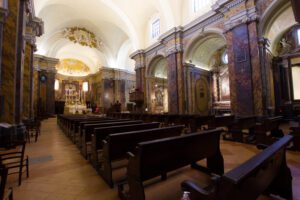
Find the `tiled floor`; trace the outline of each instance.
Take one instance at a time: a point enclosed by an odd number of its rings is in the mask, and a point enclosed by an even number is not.
[[[56,119],[49,119],[42,122],[42,134],[37,143],[28,144],[27,149],[27,153],[30,158],[30,176],[28,179],[24,178],[21,187],[17,186],[17,176],[9,176],[9,184],[14,186],[14,196],[16,200],[74,200],[89,199],[98,200],[118,199],[116,186],[113,190],[106,185],[102,179],[85,159],[81,155],[76,147],[62,132],[56,124]],[[159,200],[164,199],[168,200],[175,199],[180,199],[181,194],[180,187],[180,182],[185,179],[191,178],[199,175],[188,167],[175,171],[166,181],[156,184],[151,184],[146,190],[147,199]],[[259,151],[254,146],[222,141],[221,147],[225,162],[225,171],[228,171],[246,160]],[[293,185],[294,199],[300,200],[300,152],[287,152],[288,162],[293,174]],[[181,173],[183,171],[186,173]]]

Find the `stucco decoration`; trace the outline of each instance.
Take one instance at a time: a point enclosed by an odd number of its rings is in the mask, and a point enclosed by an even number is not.
[[[64,60],[60,60],[60,61],[56,67],[58,73],[67,76],[75,76],[79,77],[82,76],[86,76],[90,74],[91,73],[90,69],[86,64],[79,60],[73,59],[62,59]]]
[[[83,46],[87,46],[93,48],[99,49],[101,47],[102,43],[95,35],[95,34],[91,32],[84,28],[76,27],[69,27],[65,29],[64,28],[63,33],[64,37],[75,43],[77,43]]]

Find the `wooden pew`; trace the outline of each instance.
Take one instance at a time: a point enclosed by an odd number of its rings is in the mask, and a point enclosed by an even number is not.
[[[100,128],[96,128],[93,133],[91,137],[91,156],[91,161],[94,167],[97,169],[98,165],[98,152],[103,148],[103,144],[102,142],[108,135],[112,134],[125,132],[142,130],[158,128],[161,124],[157,122],[152,122],[150,123],[133,124],[129,125],[113,126]]]
[[[99,122],[110,121],[115,120],[117,119],[109,118],[89,118],[85,119],[79,119],[73,120],[73,122],[71,126],[72,126],[70,132],[71,135],[78,133],[81,121],[82,122],[95,122],[93,123]]]
[[[250,135],[253,134],[253,129],[256,124],[256,116],[249,116],[245,117],[239,117],[235,119],[233,123],[229,126],[228,132],[224,135],[223,139],[232,141],[245,142],[244,139],[244,135],[246,134]],[[245,132],[246,131],[248,132]]]
[[[136,145],[140,142],[148,141],[158,139],[170,137],[178,136],[182,133],[184,126],[180,125],[181,126],[172,126],[168,127],[151,129],[145,130],[135,131],[109,135],[106,139],[102,141],[103,145],[102,157],[99,172],[109,186],[113,188],[112,170],[113,170],[112,166],[112,162],[116,160],[125,159],[127,151],[133,151]]]
[[[289,200],[293,200],[292,193],[292,179],[290,170],[286,164],[285,148],[292,139],[293,136],[287,135],[266,149],[247,161],[241,165],[228,172],[222,176],[214,176],[213,180],[214,184],[207,187],[210,190],[200,187],[195,181],[185,181],[181,184],[184,191],[189,191],[191,200],[206,199],[213,200],[211,199],[224,200],[253,200],[258,198],[262,194],[271,194],[278,195]]]
[[[88,124],[92,124],[109,123],[121,122],[132,121],[129,119],[110,119],[112,120],[98,121],[83,121],[79,123],[78,130],[74,135],[73,142],[76,143],[80,143],[82,134],[81,135],[83,128],[84,130],[84,126]]]
[[[264,144],[267,145],[271,144],[278,138],[283,136],[283,134],[282,130],[279,129],[280,123],[281,125],[282,116],[278,116],[274,117],[270,117],[263,119],[259,124],[258,122],[254,128],[254,132],[256,141],[256,145]]]
[[[218,116],[213,116],[213,119],[212,117],[208,124],[208,129],[213,129],[219,127],[227,127],[227,128],[232,125],[235,119],[235,116],[233,115],[222,115]]]
[[[145,200],[145,195],[143,183],[144,181],[149,180],[160,175],[165,180],[168,174],[166,173],[191,164],[191,166],[199,170],[205,168],[200,166],[195,162],[206,158],[207,164],[206,171],[219,174],[224,174],[224,168],[223,157],[220,150],[220,135],[223,130],[221,129],[216,129],[214,130],[205,131],[198,133],[189,134],[187,135],[139,143],[133,153],[128,153],[129,159],[127,170],[127,183],[129,187],[128,191],[124,191],[125,182],[119,184],[118,189],[119,197],[122,199],[141,200]]]
[[[143,122],[140,120],[136,120],[138,121],[125,121],[109,123],[105,123],[89,124],[84,125],[84,127],[81,133],[81,152],[86,159],[87,157],[87,145],[90,145],[91,137],[91,136],[96,128],[108,127],[126,125],[140,124]]]

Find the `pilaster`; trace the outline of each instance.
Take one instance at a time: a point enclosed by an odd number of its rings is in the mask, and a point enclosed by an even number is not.
[[[167,38],[162,41],[166,46],[168,70],[168,95],[169,113],[174,114],[183,114],[185,111],[185,107],[184,103],[185,101],[184,78],[183,57],[182,34],[182,30],[179,26],[179,29],[175,28],[173,33],[168,36]]]
[[[56,70],[55,66],[58,64],[59,60],[57,59],[38,55],[34,55],[34,67],[38,72],[38,83],[37,92],[38,102],[37,106],[39,116],[47,118],[48,117],[54,115],[55,111],[55,93],[54,86],[55,80]]]
[[[145,53],[143,50],[139,50],[130,55],[130,57],[134,60],[135,60],[136,82],[136,92],[143,93],[144,99],[144,101],[137,101],[136,103],[136,107],[138,112],[143,112],[145,108],[145,105],[147,105],[147,101],[146,82],[146,58]]]

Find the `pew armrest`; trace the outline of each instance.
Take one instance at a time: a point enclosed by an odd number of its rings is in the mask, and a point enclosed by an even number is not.
[[[108,143],[106,140],[102,140],[102,142],[103,146]]]
[[[200,186],[200,185],[195,182],[190,180],[186,180],[181,183],[182,190],[190,192],[190,194],[191,200],[195,200],[199,199],[210,200],[214,199],[214,193],[213,193],[210,191],[208,191]]]
[[[128,159],[131,158],[135,157],[135,155],[133,153],[129,152],[127,152]]]

